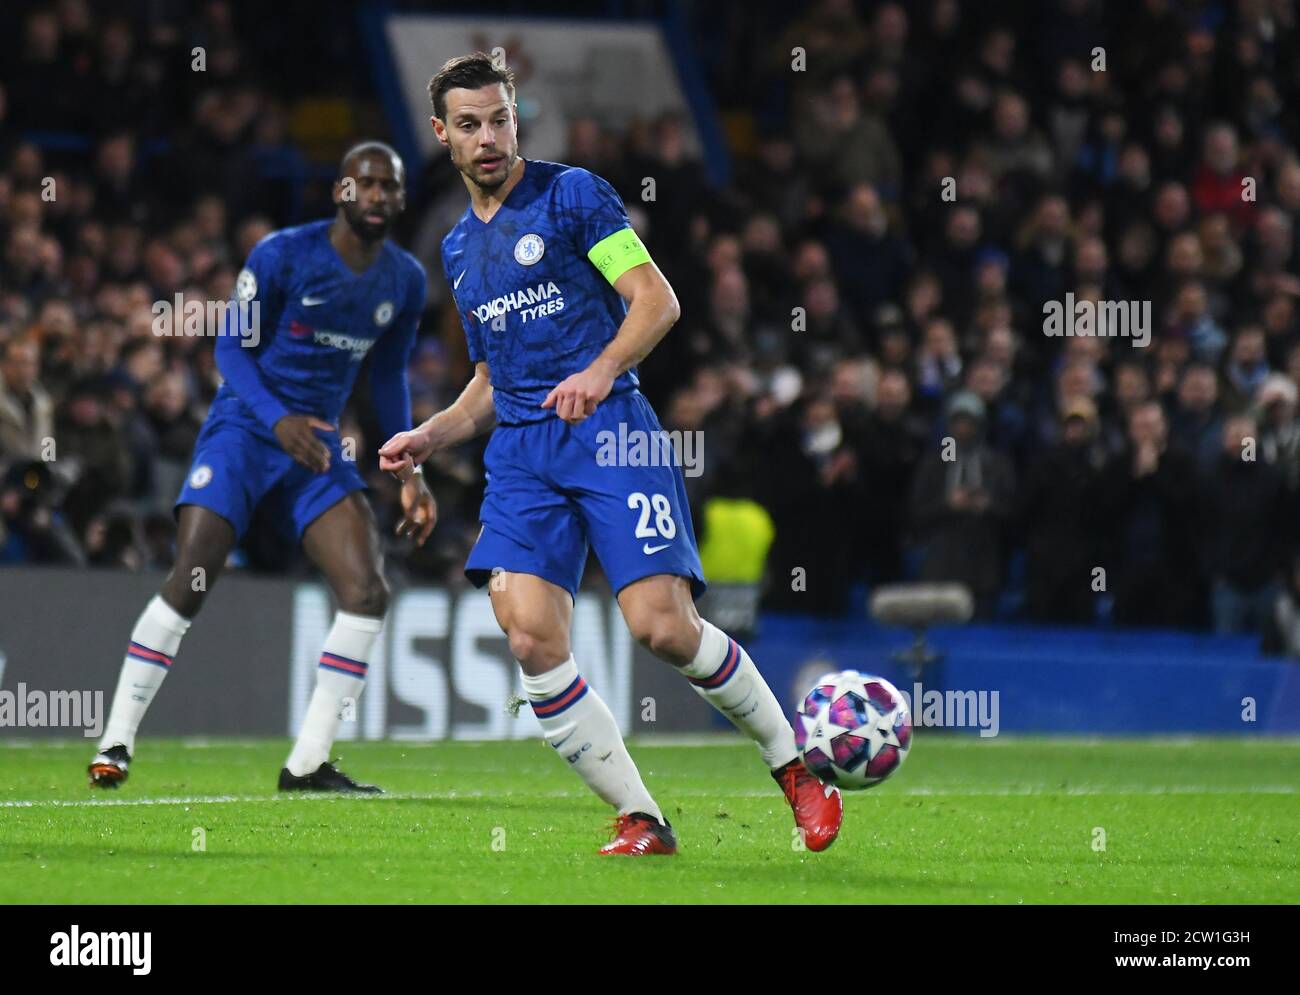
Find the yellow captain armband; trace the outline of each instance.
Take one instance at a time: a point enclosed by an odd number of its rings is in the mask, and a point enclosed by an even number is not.
[[[629,227],[620,230],[601,240],[589,249],[588,257],[591,262],[611,285],[627,271],[641,264],[651,262],[651,257],[635,231]]]

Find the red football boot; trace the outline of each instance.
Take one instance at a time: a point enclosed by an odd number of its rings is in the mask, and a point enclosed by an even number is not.
[[[677,851],[677,840],[669,823],[662,823],[646,813],[634,812],[618,816],[613,825],[614,838],[597,851],[603,855],[613,854],[637,856],[644,855],[674,855]]]
[[[842,798],[839,790],[823,783],[797,759],[772,772],[773,777],[781,787],[793,811],[795,823],[802,830],[806,849],[817,852],[827,849],[835,840],[841,827],[843,808]]]
[[[123,745],[117,744],[108,749],[97,752],[87,770],[90,786],[95,787],[116,789],[127,780],[131,757]]]

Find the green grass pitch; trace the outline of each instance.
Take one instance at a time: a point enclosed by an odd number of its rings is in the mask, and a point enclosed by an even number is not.
[[[271,789],[289,744],[285,740],[194,742],[141,740],[129,783],[116,793],[91,794],[82,772],[93,751],[91,741],[0,745],[0,903],[73,903],[767,902],[778,903],[1300,903],[1300,742],[1262,739],[1104,740],[953,737],[922,732],[902,770],[878,789],[847,795],[844,829],[835,846],[820,855],[797,850],[790,812],[752,747],[731,737],[674,744],[632,741],[631,747],[648,785],[679,832],[682,848],[676,858],[621,859],[596,857],[610,814],[539,740],[510,743],[343,743],[336,749],[347,772],[382,784],[390,794],[375,798],[280,797]]]

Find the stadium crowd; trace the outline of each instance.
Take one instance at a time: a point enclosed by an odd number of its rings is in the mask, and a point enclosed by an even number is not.
[[[773,526],[764,603],[776,609],[834,614],[859,609],[862,586],[909,577],[965,581],[982,617],[1192,627],[1264,634],[1266,643],[1296,652],[1300,589],[1295,522],[1300,503],[1300,25],[1294,0],[970,3],[819,0],[802,11],[737,3],[715,18],[696,12],[704,69],[727,126],[735,168],[726,184],[712,185],[684,121],[570,121],[568,160],[609,178],[681,300],[683,319],[641,367],[643,387],[668,429],[703,433],[703,473],[687,480],[698,528],[718,500],[753,502]],[[164,568],[174,535],[170,509],[218,377],[208,340],[152,334],[155,300],[226,300],[247,250],[271,228],[329,213],[326,182],[294,215],[265,165],[288,140],[289,102],[361,72],[338,45],[298,73],[226,3],[138,5],[134,15],[70,0],[10,10],[0,90],[0,561]],[[392,540],[393,569],[454,584],[475,536],[483,443],[435,456],[429,472],[442,513],[434,541],[418,552]],[[417,421],[446,405],[468,375],[462,334],[436,259],[426,256],[431,300],[410,377]],[[409,244],[439,227],[436,199],[462,191],[445,158],[429,162],[399,237]],[[239,552],[239,566],[299,570],[283,539],[260,523]],[[1111,302],[1088,334],[1054,335],[1045,315],[1052,305]],[[379,444],[362,390],[340,428],[364,455]],[[382,528],[397,520],[394,483],[371,473]],[[754,519],[718,519],[718,528],[752,529]],[[205,72],[190,70],[194,45],[207,53]]]

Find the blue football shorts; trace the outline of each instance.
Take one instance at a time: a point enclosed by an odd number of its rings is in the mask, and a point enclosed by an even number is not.
[[[330,468],[322,473],[313,473],[285,452],[272,432],[254,420],[217,414],[206,421],[197,440],[190,471],[175,504],[176,513],[186,503],[205,507],[231,522],[237,538],[244,534],[258,505],[266,502],[273,520],[299,540],[308,526],[323,513],[351,493],[366,487],[353,461],[344,460],[338,432],[317,432],[330,451]]]
[[[694,534],[680,465],[650,404],[638,390],[607,397],[589,417],[575,427],[554,416],[535,423],[497,426],[484,455],[487,483],[480,518],[482,529],[466,563],[465,574],[478,588],[485,585],[495,571],[534,574],[576,595],[590,548],[594,549],[614,592],[649,575],[666,574],[687,577],[697,598],[706,588]]]

